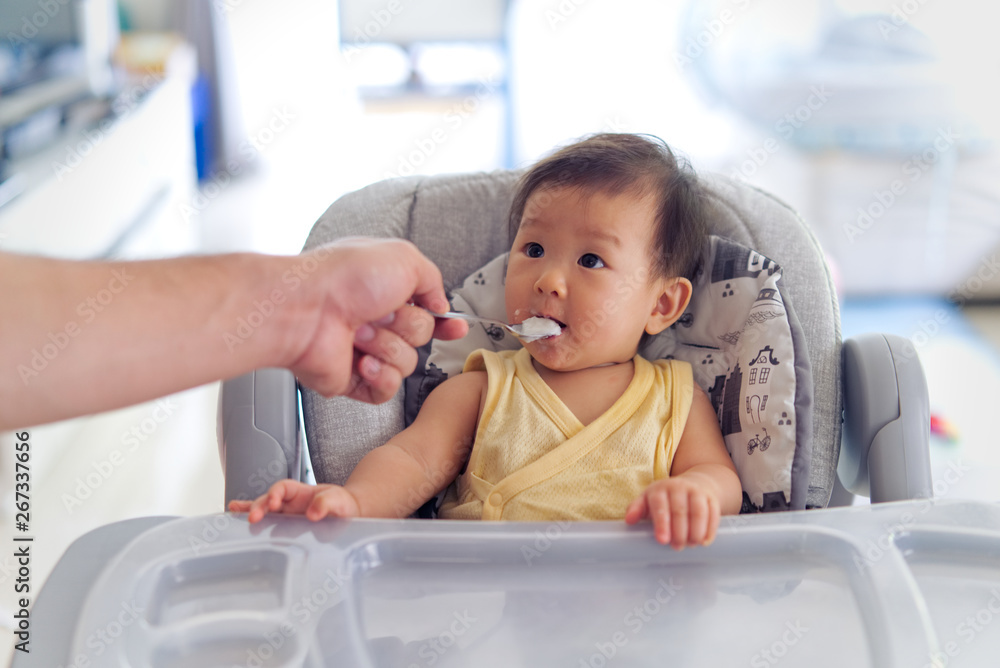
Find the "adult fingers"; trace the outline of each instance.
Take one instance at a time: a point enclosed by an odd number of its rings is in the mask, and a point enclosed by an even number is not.
[[[441,273],[437,266],[422,254],[415,245],[409,244],[410,250],[407,256],[411,260],[415,279],[415,284],[412,301],[417,304],[439,313],[449,310],[449,303],[445,294]]]
[[[374,320],[412,301],[435,312],[444,312],[449,308],[440,271],[413,243],[402,239],[377,239],[362,237],[350,237],[341,239],[327,247],[328,251],[337,252],[340,266],[345,269],[350,289],[347,293],[350,314],[363,315],[364,320]]]
[[[435,322],[433,337],[437,339],[446,340],[452,340],[461,338],[467,335],[469,331],[468,323],[462,320],[438,318]]]
[[[407,376],[415,370],[418,359],[418,355],[414,347],[396,332],[387,328],[364,324],[355,331],[354,340],[354,348],[365,355],[373,357],[383,363],[398,369],[402,376]],[[427,323],[427,338],[424,342],[429,339],[432,330],[431,325]],[[411,333],[410,336],[418,336]],[[400,327],[405,328],[406,324]]]
[[[368,325],[383,328],[396,334],[404,342],[410,346],[415,348],[423,345],[429,341],[435,330],[435,318],[425,309],[411,305],[407,305],[400,308],[381,319]]]
[[[376,404],[384,403],[395,395],[403,381],[403,376],[397,368],[387,364],[370,355],[360,355],[357,360],[350,390],[345,395],[367,403]]]
[[[446,340],[451,340],[464,337],[469,332],[468,323],[459,319],[443,318],[435,318],[431,312],[423,308],[411,305],[406,305],[383,318],[369,324],[376,327],[382,327],[398,334],[403,341],[416,348],[427,343],[431,337]]]

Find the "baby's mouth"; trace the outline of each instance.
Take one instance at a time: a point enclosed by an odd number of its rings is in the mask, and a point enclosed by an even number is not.
[[[567,324],[554,317],[547,315],[543,314],[535,317],[542,318],[553,322],[558,325],[560,329],[560,333],[567,328]]]
[[[558,325],[559,325],[559,329],[566,329],[566,323],[559,319],[553,316],[542,313],[531,313],[532,317],[539,318],[543,318],[546,320],[550,320]]]
[[[524,342],[528,342],[542,340],[560,336],[566,325],[557,319],[548,316],[540,315],[534,315],[515,326],[517,336]]]

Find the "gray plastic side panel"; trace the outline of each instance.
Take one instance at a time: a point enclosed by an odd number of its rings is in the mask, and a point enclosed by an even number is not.
[[[154,527],[177,518],[160,516],[129,519],[100,527],[80,537],[69,546],[46,581],[31,609],[31,631],[33,639],[44,639],[30,644],[30,653],[14,652],[12,668],[54,667],[75,664],[76,658],[69,656],[73,632],[91,587],[111,559],[137,536]]]
[[[879,502],[931,497],[932,493],[929,457],[929,406],[926,382],[916,351],[908,340],[897,336],[878,334],[866,334],[846,341],[844,345],[844,370],[845,406],[843,440],[838,467],[838,475],[844,487],[855,494],[870,496],[873,502]]]
[[[871,481],[872,501],[877,503],[910,499],[931,498],[933,493],[929,448],[930,414],[927,384],[919,359],[911,342],[900,337],[886,336],[894,364],[898,383],[900,418],[890,432],[880,431],[869,455],[869,476]]]
[[[294,375],[285,369],[258,369],[253,372],[224,382],[220,394],[220,424],[219,447],[225,478],[225,505],[231,500],[253,498],[263,493],[273,483],[284,478],[301,479],[303,474],[302,443],[298,418],[297,390]]]

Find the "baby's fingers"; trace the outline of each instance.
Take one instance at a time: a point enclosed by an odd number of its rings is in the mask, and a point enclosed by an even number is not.
[[[304,488],[309,487],[301,483],[290,480],[283,480],[272,485],[270,489],[251,503],[248,512],[248,521],[252,523],[259,522],[267,513],[272,512],[302,513],[311,499],[311,495],[305,492]]]
[[[669,502],[669,515],[671,524],[670,541],[672,547],[676,550],[681,550],[687,545],[690,526],[689,516],[691,499],[688,490],[684,487],[675,487],[671,492]]]
[[[694,545],[706,545],[709,532],[709,525],[711,514],[710,510],[709,499],[705,495],[691,494],[689,497],[689,529],[687,539],[688,543]]]
[[[714,542],[717,534],[717,530],[721,520],[721,508],[718,499],[714,496],[708,498],[708,507],[709,511],[706,534],[702,545],[709,545]]]
[[[341,487],[334,486],[315,495],[305,512],[306,517],[312,521],[317,521],[327,517],[341,517],[346,518],[358,516],[359,510],[356,500],[348,491]]]
[[[626,523],[630,525],[640,521],[648,516],[648,505],[646,501],[646,494],[644,493],[633,500],[629,505],[626,510],[624,518]]]
[[[664,544],[671,542],[671,538],[676,534],[677,529],[674,525],[673,519],[671,515],[672,501],[667,490],[663,488],[658,488],[646,492],[648,510],[648,514],[653,524],[654,536],[659,543]]]

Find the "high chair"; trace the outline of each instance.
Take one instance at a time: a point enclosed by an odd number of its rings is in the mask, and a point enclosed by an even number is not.
[[[934,501],[928,454],[929,415],[925,380],[912,345],[897,337],[871,334],[841,345],[837,299],[819,244],[797,214],[771,195],[720,176],[707,176],[713,228],[690,308],[677,324],[645,345],[643,354],[687,359],[717,408],[726,441],[744,486],[744,515],[723,518],[715,544],[676,552],[653,541],[649,526],[626,527],[623,522],[468,522],[410,519],[309,522],[301,517],[271,516],[251,527],[241,515],[130,520],[98,529],[72,544],[34,606],[35,633],[59,639],[13,665],[141,666],[446,666],[777,665],[938,666],[948,659],[950,618],[987,594],[1000,569],[981,566],[979,553],[1000,548],[1000,512],[991,505]],[[474,327],[466,340],[436,344],[421,353],[420,367],[395,399],[377,407],[302,391],[301,416],[309,443],[305,448],[295,379],[283,370],[262,370],[225,382],[220,400],[220,451],[226,476],[226,499],[255,497],[281,477],[342,483],[362,455],[404,427],[431,386],[454,369],[470,346],[500,349],[517,344],[498,332]],[[507,210],[518,172],[393,179],[366,188],[337,200],[313,228],[306,249],[350,235],[397,236],[411,239],[439,266],[457,309],[500,318]],[[832,503],[851,503],[851,493],[870,495],[875,505],[825,509]],[[996,651],[995,638],[963,652]],[[119,621],[125,604],[138,611],[128,624]],[[954,579],[942,586],[942,568]]]

